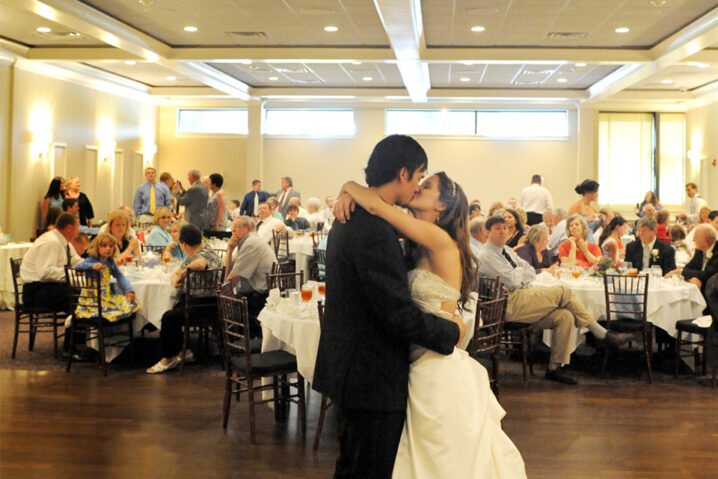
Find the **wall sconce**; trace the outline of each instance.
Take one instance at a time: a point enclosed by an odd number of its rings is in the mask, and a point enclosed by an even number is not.
[[[107,141],[102,143],[101,143],[98,149],[99,151],[99,157],[104,161],[109,161],[113,159],[115,150],[117,145],[115,141]]]
[[[690,161],[692,166],[698,166],[700,163],[701,159],[705,158],[705,157],[701,152],[701,151],[693,149],[694,150],[688,150],[686,154]]]
[[[157,147],[154,143],[144,147],[142,151],[144,167],[152,166],[155,155],[157,151]]]
[[[48,152],[53,141],[53,134],[49,131],[32,132],[31,147],[31,156],[43,161],[47,160],[48,156]]]

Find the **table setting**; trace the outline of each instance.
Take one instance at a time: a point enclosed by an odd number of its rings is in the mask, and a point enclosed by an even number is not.
[[[296,268],[296,272],[304,271],[304,278],[307,279],[309,272],[309,263],[314,254],[314,244],[313,239],[310,234],[302,231],[297,231],[294,238],[289,239],[288,244],[288,255],[295,260]]]
[[[0,231],[0,309],[13,309],[15,304],[14,289],[10,264],[10,259],[22,258],[32,245],[30,242],[11,242],[11,237],[8,235],[3,235]]]

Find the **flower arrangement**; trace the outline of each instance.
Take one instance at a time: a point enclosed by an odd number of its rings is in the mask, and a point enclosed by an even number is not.
[[[594,277],[602,277],[608,272],[618,272],[617,268],[621,266],[620,262],[615,264],[613,262],[611,258],[603,257],[596,263],[591,267],[590,271],[589,276]]]

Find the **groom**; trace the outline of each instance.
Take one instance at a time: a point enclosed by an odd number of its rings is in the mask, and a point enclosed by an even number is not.
[[[347,223],[335,222],[329,235],[326,257],[326,305],[312,387],[333,400],[341,408],[340,447],[334,478],[390,478],[405,419],[408,394],[409,344],[416,344],[446,355],[450,354],[462,333],[463,323],[457,314],[453,322],[422,312],[412,301],[408,287],[407,274],[397,233],[387,222],[358,206]],[[379,142],[371,154],[365,173],[368,186],[372,188],[389,204],[406,205],[417,190],[428,163],[426,153],[415,140],[407,136],[392,135]]]

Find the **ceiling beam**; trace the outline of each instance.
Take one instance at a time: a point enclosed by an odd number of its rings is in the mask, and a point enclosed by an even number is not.
[[[142,60],[142,57],[121,49],[113,47],[34,47],[30,48],[26,59],[41,61],[57,61],[55,60],[82,62],[108,60]]]
[[[680,63],[704,49],[718,43],[718,7],[664,40],[649,50],[653,62],[642,65],[627,65],[601,80],[589,88],[591,102],[601,101],[644,80],[648,77]]]
[[[243,60],[250,60],[258,62],[347,62],[356,61],[379,62],[394,62],[396,58],[392,49],[387,47],[366,48],[321,47],[207,47],[173,48],[169,58],[176,60],[193,60],[219,62],[237,62]]]
[[[0,38],[0,51],[4,52],[9,55],[14,56],[25,58],[29,53],[31,49],[26,46],[10,40]]]
[[[419,0],[374,0],[375,7],[389,39],[396,58],[396,63],[405,86],[413,102],[426,102],[427,93],[431,88],[428,65],[421,61],[421,53],[425,46],[421,13],[421,6]]]
[[[427,61],[440,63],[472,61],[479,63],[568,63],[581,62],[608,65],[621,65],[629,63],[649,63],[653,60],[649,50],[627,49],[565,48],[528,48],[524,47],[510,48],[445,48],[429,47],[422,54],[422,59]]]

